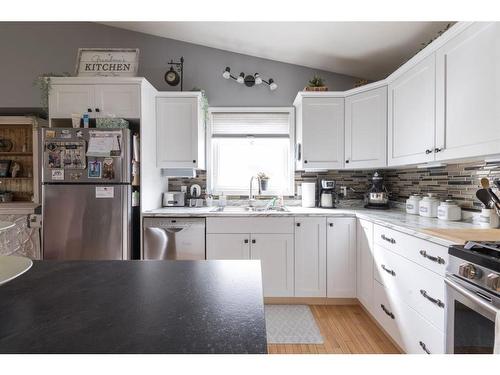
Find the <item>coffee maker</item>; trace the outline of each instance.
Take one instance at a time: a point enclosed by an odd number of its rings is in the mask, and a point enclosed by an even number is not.
[[[372,178],[372,185],[365,195],[365,208],[376,209],[389,209],[389,193],[384,184],[383,183],[383,177],[378,174],[380,173],[375,172]]]
[[[320,208],[334,208],[335,206],[337,195],[335,191],[335,181],[331,180],[321,180],[321,186],[319,204]]]

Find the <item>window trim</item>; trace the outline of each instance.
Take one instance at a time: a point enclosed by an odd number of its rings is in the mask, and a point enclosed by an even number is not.
[[[208,107],[208,115],[206,137],[206,165],[207,193],[217,195],[221,192],[214,192],[212,188],[212,122],[213,118],[212,114],[217,112],[252,113],[288,113],[289,117],[289,127],[290,131],[289,135],[290,149],[289,162],[290,174],[292,179],[290,195],[286,196],[293,196],[295,193],[295,115],[295,107]],[[248,192],[244,194],[229,191],[223,193],[227,195],[234,195],[247,196]],[[266,138],[270,138],[273,136],[266,136]]]

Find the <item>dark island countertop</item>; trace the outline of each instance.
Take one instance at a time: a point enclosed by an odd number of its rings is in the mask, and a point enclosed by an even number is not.
[[[0,353],[267,353],[266,334],[260,265],[257,261],[35,261],[31,271],[0,287]]]

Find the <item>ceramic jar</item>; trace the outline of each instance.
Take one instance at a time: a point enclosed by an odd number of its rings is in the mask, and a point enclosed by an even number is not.
[[[461,220],[461,208],[452,200],[447,200],[445,201],[440,203],[437,214],[438,219],[449,221],[457,221]]]
[[[422,199],[420,195],[416,194],[417,195],[411,195],[406,201],[406,211],[408,214],[419,215],[419,204],[421,200]]]
[[[435,197],[435,195],[431,193],[424,197],[423,198],[419,203],[419,212],[420,216],[427,217],[437,217],[437,213],[439,204],[439,200]]]

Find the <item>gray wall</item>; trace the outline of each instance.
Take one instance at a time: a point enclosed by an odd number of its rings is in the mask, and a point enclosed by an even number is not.
[[[0,22],[0,49],[1,53],[0,86],[0,108],[39,107],[39,93],[32,83],[39,74],[50,72],[60,73],[65,71],[73,73],[78,47],[131,47],[140,49],[139,76],[145,77],[159,90],[178,90],[167,85],[162,78],[167,68],[166,62],[172,59],[177,59],[182,55],[185,59],[185,75],[184,88],[189,90],[196,86],[206,90],[211,106],[290,106],[298,91],[303,89],[309,79],[314,73],[318,73],[324,78],[330,90],[344,90],[353,87],[354,77],[314,70],[309,68],[262,59],[164,38],[157,37],[98,24],[85,22],[66,22],[62,23],[50,22]],[[236,75],[241,71],[248,73],[259,72],[263,78],[273,78],[279,86],[273,93],[265,86],[249,88],[223,79],[221,75],[225,66],[229,66]]]

